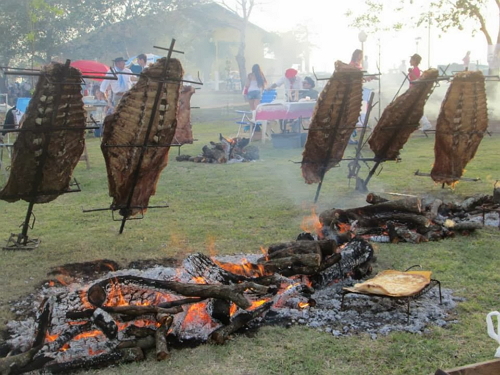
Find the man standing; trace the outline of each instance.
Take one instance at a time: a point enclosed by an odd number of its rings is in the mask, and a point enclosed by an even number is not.
[[[120,100],[126,92],[130,89],[132,85],[131,80],[131,70],[125,67],[125,60],[123,57],[119,57],[113,60],[114,64],[114,68],[111,68],[107,73],[108,77],[114,73],[116,73],[118,80],[114,80],[104,79],[101,84],[100,88],[100,92],[104,94],[104,98],[110,102],[113,108],[118,104]],[[111,90],[111,98],[107,92]]]

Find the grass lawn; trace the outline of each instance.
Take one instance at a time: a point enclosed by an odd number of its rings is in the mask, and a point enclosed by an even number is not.
[[[0,328],[13,317],[9,302],[33,292],[52,268],[63,264],[107,258],[124,265],[138,259],[183,258],[194,251],[212,254],[259,253],[259,248],[277,242],[294,240],[300,230],[302,217],[310,214],[317,185],[305,185],[300,172],[301,149],[273,149],[271,142],[259,143],[261,159],[257,162],[219,165],[174,161],[178,149],[171,149],[169,164],[162,174],[150,205],[168,204],[170,208],[149,210],[143,220],[127,221],[123,235],[118,234],[120,221],[113,221],[109,211],[85,213],[81,209],[108,208],[112,200],[108,197],[106,172],[98,138],[88,137],[87,144],[91,168],[86,170],[84,162],[79,163],[74,174],[81,185],[83,192],[63,195],[49,204],[35,205],[36,224],[28,236],[41,239],[40,248],[30,252],[0,251]],[[487,336],[485,318],[488,312],[500,309],[500,259],[498,247],[500,236],[498,229],[489,228],[470,236],[416,245],[376,244],[377,260],[375,271],[391,268],[400,269],[420,263],[456,295],[466,299],[456,309],[457,323],[445,328],[431,328],[427,334],[393,333],[373,340],[367,335],[335,338],[330,334],[299,326],[290,328],[264,327],[251,337],[239,336],[224,346],[203,345],[174,351],[170,360],[158,363],[151,358],[144,362],[88,372],[98,374],[242,374],[431,374],[438,368],[448,368],[492,359],[497,345]],[[453,191],[437,185],[428,177],[414,177],[414,171],[430,172],[433,161],[433,137],[414,135],[403,149],[401,163],[387,162],[379,175],[374,176],[369,185],[371,191],[435,196],[444,199],[461,199],[476,193],[492,193],[494,183],[500,176],[497,158],[499,135],[485,137],[474,160],[467,166],[466,177],[480,177],[480,182],[460,182]],[[181,154],[197,155],[208,141],[217,141],[219,134],[235,136],[237,128],[234,106],[222,103],[225,107],[193,110],[195,144],[181,147]],[[363,205],[365,195],[358,193],[348,184],[346,162],[327,173],[316,209],[317,213],[332,207],[347,208]],[[8,203],[0,201],[0,240],[5,241],[11,233],[19,233],[27,207],[27,202]],[[349,146],[345,156],[353,155],[353,146]],[[5,176],[0,172],[0,187],[5,183]],[[368,169],[364,167],[359,175],[366,176]]]

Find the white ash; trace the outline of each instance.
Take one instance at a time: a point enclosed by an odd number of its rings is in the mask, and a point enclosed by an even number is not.
[[[385,297],[370,296],[350,293],[345,296],[343,309],[341,309],[341,287],[352,286],[355,282],[346,279],[343,284],[337,284],[317,291],[310,297],[316,301],[316,306],[304,309],[290,308],[273,309],[266,317],[267,322],[290,325],[294,324],[305,325],[331,334],[335,336],[345,336],[363,333],[368,333],[374,340],[379,335],[386,335],[391,332],[402,331],[420,334],[424,333],[432,326],[438,326],[443,327],[451,323],[457,322],[452,313],[456,306],[462,299],[453,296],[451,290],[442,287],[442,304],[440,304],[438,286],[436,286],[420,297],[410,302],[410,315],[408,320],[406,299],[393,299]]]

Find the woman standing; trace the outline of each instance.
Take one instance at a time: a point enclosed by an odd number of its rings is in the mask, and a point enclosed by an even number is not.
[[[248,74],[248,76],[245,85],[245,91],[247,91],[247,97],[251,110],[255,110],[257,106],[260,102],[262,95],[262,91],[266,88],[267,82],[265,77],[261,70],[260,66],[258,64],[254,64],[252,68],[252,72]]]

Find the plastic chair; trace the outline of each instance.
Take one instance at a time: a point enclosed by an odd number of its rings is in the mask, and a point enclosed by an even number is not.
[[[239,137],[240,133],[246,132],[250,133],[250,142],[253,139],[256,129],[260,128],[262,132],[262,141],[264,142],[266,128],[267,126],[267,121],[263,121],[255,122],[255,111],[245,111],[237,110],[236,112],[242,115],[242,119],[236,122],[239,126],[239,128],[236,137]],[[261,104],[265,103],[269,103],[274,101],[277,95],[277,90],[264,90],[262,94],[261,100]]]

